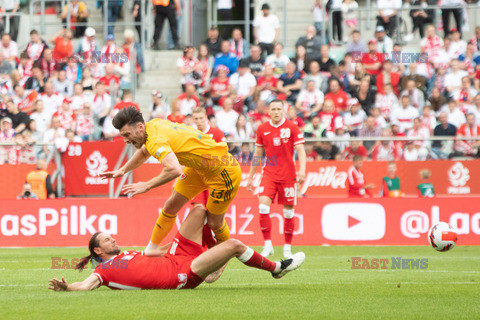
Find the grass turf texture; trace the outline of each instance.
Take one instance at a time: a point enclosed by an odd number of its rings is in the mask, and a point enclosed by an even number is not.
[[[401,319],[473,319],[479,317],[478,299],[480,291],[480,247],[457,246],[451,252],[439,253],[428,247],[400,247],[294,247],[294,251],[303,250],[306,254],[306,262],[301,268],[278,280],[273,279],[269,273],[246,267],[235,259],[231,261],[221,278],[213,284],[204,284],[193,290],[114,291],[104,287],[91,292],[54,292],[47,289],[49,278],[65,276],[68,283],[83,280],[91,270],[87,269],[81,274],[73,270],[51,270],[51,257],[78,258],[86,254],[86,249],[72,248],[46,248],[0,249],[0,319],[70,319],[107,318],[146,319],[154,318],[179,319],[347,319],[374,319],[378,318]],[[374,258],[428,258],[428,270],[352,270],[351,257]],[[280,258],[281,248],[277,246],[275,258]]]

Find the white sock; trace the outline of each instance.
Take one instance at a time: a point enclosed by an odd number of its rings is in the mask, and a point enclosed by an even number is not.
[[[265,245],[263,246],[268,247],[272,247],[272,241],[270,240],[265,240]]]
[[[287,250],[291,251],[291,244],[285,244],[284,247],[285,250]]]
[[[280,272],[281,268],[281,263],[279,262],[275,262],[276,264],[276,266],[273,272],[276,273]]]
[[[254,252],[254,250],[248,247],[243,254],[236,258],[239,260],[243,263],[247,262],[253,256]]]

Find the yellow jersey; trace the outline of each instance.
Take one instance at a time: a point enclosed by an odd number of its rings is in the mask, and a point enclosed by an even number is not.
[[[216,142],[208,135],[187,125],[175,123],[161,119],[154,119],[146,123],[146,129],[147,139],[145,146],[149,153],[161,162],[166,155],[171,152],[175,154],[180,164],[207,173],[217,173],[226,166],[234,165],[238,165],[235,159],[228,152],[228,147],[226,142]]]

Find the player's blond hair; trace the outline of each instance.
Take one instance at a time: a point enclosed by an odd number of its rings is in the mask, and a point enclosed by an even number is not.
[[[428,169],[422,169],[421,171],[420,169],[420,174],[422,178],[423,179],[427,179],[431,177],[431,171]]]
[[[206,110],[204,108],[200,107],[195,107],[192,111],[192,115],[195,114],[200,113],[206,115]]]

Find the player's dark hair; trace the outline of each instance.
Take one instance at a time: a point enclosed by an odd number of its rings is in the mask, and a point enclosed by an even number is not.
[[[135,125],[140,122],[141,123],[145,123],[141,112],[134,107],[130,106],[131,107],[124,108],[119,111],[115,116],[112,121],[113,126],[118,130],[119,130],[126,125]]]
[[[90,255],[84,257],[80,259],[80,261],[75,267],[75,269],[80,271],[80,273],[91,260],[98,260],[99,256],[95,253],[94,249],[100,246],[99,245],[98,235],[103,233],[99,231],[92,235],[92,236],[89,241],[89,249]]]

